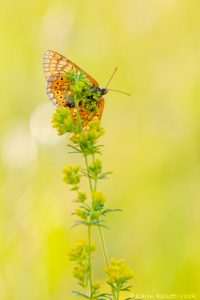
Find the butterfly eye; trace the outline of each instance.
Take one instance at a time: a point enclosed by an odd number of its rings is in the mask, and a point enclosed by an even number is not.
[[[60,79],[63,80],[63,78]]]

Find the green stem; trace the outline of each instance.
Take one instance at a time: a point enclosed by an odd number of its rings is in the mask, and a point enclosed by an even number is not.
[[[96,191],[97,187],[97,179],[95,179],[94,182],[94,191]]]
[[[106,266],[107,267],[109,267],[109,262],[107,250],[105,241],[103,233],[103,231],[100,225],[98,223],[98,227],[100,238],[102,248],[104,259]]]
[[[101,245],[104,259],[106,267],[109,267],[109,260],[106,244],[102,228],[100,225],[101,224],[98,224],[98,228],[99,232],[100,240]],[[118,292],[117,296],[114,290],[112,290],[113,300],[119,300],[119,294]],[[94,183],[94,191],[96,191],[97,185],[97,178],[95,178]],[[94,163],[95,158],[94,153],[92,156],[93,161]],[[90,177],[88,177],[90,182],[90,186],[92,186],[91,180]],[[87,172],[88,170],[88,164],[86,164]],[[91,191],[92,193],[92,188]]]
[[[85,161],[87,172],[89,172],[89,168],[88,159],[87,155],[84,155]],[[91,178],[88,176],[89,183],[91,195],[92,196],[93,191],[92,182]]]
[[[89,254],[88,260],[89,266],[89,277],[90,293],[90,299],[92,300],[93,298],[93,292],[92,275],[92,271],[91,254],[91,226],[89,223],[88,228],[88,238]],[[89,168],[88,159],[87,155],[84,155],[86,167],[87,171],[89,171]],[[92,182],[90,177],[88,177],[89,181],[90,188],[91,194],[92,197],[93,188],[92,187]],[[91,206],[91,211],[92,209],[92,204]]]
[[[78,125],[77,123],[79,131],[81,133],[82,131],[81,120],[79,112],[79,102],[77,98],[76,91],[74,94],[74,100],[76,112],[76,114]],[[74,86],[74,90],[76,90],[76,85],[79,79],[77,75],[75,81]]]
[[[107,249],[105,240],[102,228],[101,227],[99,223],[98,226],[98,227],[100,239],[102,249],[105,263],[106,267],[110,266],[109,265],[109,261]],[[94,191],[96,191],[97,185],[97,178],[95,178],[94,183]],[[94,162],[95,157],[94,154],[92,157]]]
[[[92,300],[93,298],[93,286],[92,273],[92,269],[91,254],[91,225],[88,225],[88,255],[89,253],[88,257],[89,271],[89,278],[90,294],[90,299]]]
[[[117,289],[117,295],[116,299],[119,300],[119,291]]]
[[[112,289],[113,300],[118,300],[116,293],[116,290]]]

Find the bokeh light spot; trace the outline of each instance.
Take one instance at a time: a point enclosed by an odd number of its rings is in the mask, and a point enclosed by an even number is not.
[[[30,120],[30,126],[31,132],[34,138],[41,143],[49,145],[58,143],[61,139],[57,134],[55,129],[52,128],[51,123],[52,114],[53,114],[55,110],[55,106],[52,106],[51,103],[47,102],[47,103],[40,106],[36,108],[36,109],[32,114]]]
[[[37,155],[37,147],[34,139],[31,135],[28,129],[24,124],[24,126],[19,124],[16,128],[12,128],[8,131],[3,139],[2,144],[2,157],[4,162],[11,167],[18,168],[23,168],[28,166],[36,159]]]

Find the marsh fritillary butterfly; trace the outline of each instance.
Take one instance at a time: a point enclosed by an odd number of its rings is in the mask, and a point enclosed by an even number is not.
[[[73,99],[74,95],[72,89],[70,89],[70,84],[71,84],[66,75],[70,74],[72,70],[78,71],[83,73],[91,85],[91,89],[95,92],[98,91],[100,96],[97,100],[97,110],[93,113],[87,111],[80,98],[79,105],[79,110],[80,116],[83,122],[83,127],[86,126],[89,121],[96,119],[101,119],[104,107],[104,101],[103,96],[109,91],[105,88],[99,88],[99,85],[96,80],[71,61],[60,54],[54,51],[49,50],[45,52],[43,60],[43,67],[47,82],[47,86],[46,91],[48,96],[52,103],[58,107],[69,107],[72,115],[75,119],[76,112],[75,105]],[[96,101],[91,94],[90,99]]]

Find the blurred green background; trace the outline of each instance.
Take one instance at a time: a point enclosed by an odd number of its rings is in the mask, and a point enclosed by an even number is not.
[[[116,213],[108,217],[109,229],[105,233],[110,255],[119,258],[124,258],[134,271],[133,288],[134,293],[147,295],[160,293],[195,294],[197,300],[200,284],[200,240],[199,236],[200,216],[200,61],[200,23],[199,19],[200,1],[191,0],[124,0],[78,1],[74,0],[42,1],[15,1],[8,0],[1,3],[0,20],[1,41],[0,52],[1,107],[0,112],[1,151],[0,226],[1,243],[0,252],[0,300],[52,300],[75,299],[71,292],[77,285],[71,274],[72,266],[67,257],[67,253],[74,242],[85,235],[84,228],[70,229],[73,222],[71,214],[74,207],[72,194],[62,180],[62,170],[66,164],[79,164],[79,157],[67,154],[67,139],[59,138],[51,127],[51,116],[55,109],[46,96],[46,84],[42,68],[43,53],[49,49],[59,52],[73,61],[99,81],[102,88],[105,84],[116,65],[120,68],[109,87],[134,93],[132,97],[113,92],[106,95],[106,104],[102,123],[107,132],[102,141],[104,146],[103,158],[105,170],[114,171],[110,180],[102,182],[100,187],[106,195],[109,206],[123,209],[123,213]],[[103,279],[102,260],[99,252],[97,260],[97,279]]]

